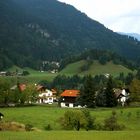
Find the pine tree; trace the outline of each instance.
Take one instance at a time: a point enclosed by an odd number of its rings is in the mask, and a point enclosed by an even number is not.
[[[82,87],[80,91],[80,96],[78,100],[78,102],[81,106],[85,106],[85,105],[89,108],[95,107],[95,89],[93,79],[91,75],[89,75],[85,77],[85,81],[83,86]]]
[[[112,77],[109,77],[107,84],[106,91],[105,89],[106,103],[107,108],[108,107],[112,107],[117,106],[117,99],[113,90],[113,82]]]

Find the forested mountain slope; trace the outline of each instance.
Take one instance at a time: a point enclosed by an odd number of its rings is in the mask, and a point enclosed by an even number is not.
[[[89,18],[84,14],[79,11],[73,7],[59,2],[55,0],[1,0],[0,3],[0,70],[7,68],[13,65],[13,64],[22,67],[31,67],[37,69],[39,69],[42,61],[59,61],[68,56],[79,53],[92,48],[104,49],[108,49],[114,51],[123,56],[127,57],[127,58],[136,60],[140,53],[140,42],[139,42],[131,37],[123,36],[113,32],[105,27],[100,23]]]

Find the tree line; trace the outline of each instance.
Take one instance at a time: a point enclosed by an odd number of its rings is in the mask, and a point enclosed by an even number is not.
[[[60,64],[60,68],[59,69],[61,70],[67,66],[68,64],[73,63],[77,61],[84,60],[86,60],[86,64],[85,65],[81,67],[81,71],[83,71],[88,70],[90,66],[94,61],[94,60],[98,60],[100,64],[104,65],[108,62],[112,61],[115,64],[123,65],[124,66],[132,70],[133,70],[139,67],[139,65],[138,61],[134,61],[127,59],[126,58],[121,56],[117,54],[112,51],[101,50],[97,49],[92,49],[85,51],[82,53],[78,55],[70,56],[62,60]]]
[[[20,105],[31,104],[36,102],[38,97],[38,93],[35,86],[31,84],[26,85],[26,89],[23,91],[21,91],[19,87],[18,88],[19,84],[15,85],[14,84],[15,88],[13,90],[12,87],[13,87],[12,83],[6,80],[0,79],[0,106],[5,106]]]

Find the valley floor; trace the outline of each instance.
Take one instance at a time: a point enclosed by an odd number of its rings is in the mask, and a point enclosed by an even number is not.
[[[46,132],[42,131],[44,132],[1,132],[0,135],[0,140],[94,140],[92,139],[97,140],[139,140],[140,138],[140,131],[115,131],[111,132],[107,131],[52,131]]]
[[[71,108],[60,108],[56,106],[44,105],[37,106],[25,107],[2,108],[0,108],[0,112],[4,113],[4,117],[3,121],[12,121],[19,122],[25,124],[30,124],[39,129],[39,131],[25,132],[5,131],[1,131],[0,134],[0,140],[94,140],[139,140],[140,138],[140,109],[139,107],[131,108],[100,108],[90,109],[90,111],[91,115],[95,117],[95,122],[98,123],[103,123],[104,119],[111,115],[112,110],[115,110],[117,114],[118,122],[125,125],[126,128],[122,131],[94,131],[96,130],[90,131],[81,130],[79,131],[66,131],[62,130],[62,129],[59,122],[61,117],[64,115],[65,111],[69,110]],[[48,124],[51,126],[52,130],[45,130],[45,128]]]

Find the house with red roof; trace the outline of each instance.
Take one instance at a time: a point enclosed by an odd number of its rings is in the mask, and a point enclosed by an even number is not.
[[[61,93],[60,97],[61,95],[61,99],[60,106],[63,107],[75,107],[76,99],[79,95],[80,91],[78,90],[66,90],[62,93]]]

